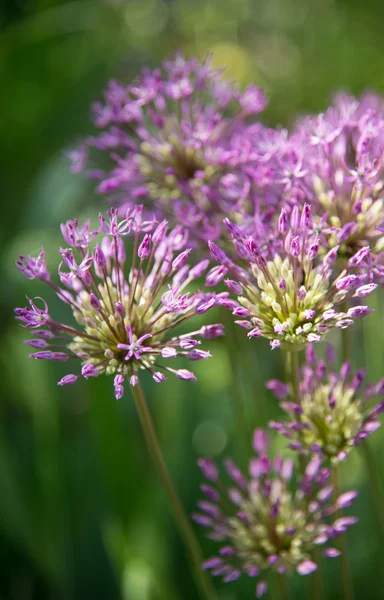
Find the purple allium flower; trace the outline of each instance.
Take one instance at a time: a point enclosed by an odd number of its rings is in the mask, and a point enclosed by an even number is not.
[[[48,284],[60,299],[72,309],[76,324],[70,325],[57,322],[51,316],[46,302],[42,298],[28,299],[29,307],[15,309],[17,320],[25,327],[33,330],[35,338],[24,342],[36,350],[30,356],[37,359],[64,361],[78,357],[82,365],[81,374],[84,378],[95,377],[103,373],[114,374],[114,386],[116,399],[122,397],[126,379],[132,385],[138,384],[138,372],[147,369],[158,384],[166,379],[165,373],[172,372],[180,379],[196,380],[195,375],[186,369],[167,366],[178,354],[194,361],[209,358],[211,353],[195,348],[200,342],[199,338],[213,338],[224,334],[222,325],[205,325],[200,329],[187,334],[172,336],[173,329],[197,313],[203,313],[228,295],[186,291],[191,282],[201,276],[208,266],[207,259],[192,268],[186,263],[190,250],[185,248],[189,235],[179,226],[167,233],[167,222],[142,221],[142,207],[138,207],[121,219],[116,208],[109,211],[107,220],[100,214],[100,230],[89,233],[88,223],[79,229],[77,221],[67,223],[62,229],[64,240],[73,247],[60,250],[62,260],[58,269],[63,288],[55,284],[46,268],[43,251],[37,259],[23,257],[15,264],[27,279],[38,279]],[[126,254],[123,237],[132,233],[134,238],[131,268],[126,268]],[[60,385],[72,384],[81,376],[70,373],[60,381]],[[88,245],[100,232],[106,234],[92,250]]]
[[[272,260],[267,260],[252,236],[234,240],[237,251],[241,247],[240,262],[247,263],[246,268],[238,266],[214,242],[208,242],[213,257],[224,266],[231,277],[224,281],[237,302],[222,300],[222,305],[230,309],[235,316],[242,316],[236,323],[247,330],[249,338],[262,336],[269,339],[272,349],[280,347],[285,350],[299,350],[309,343],[320,341],[329,329],[334,327],[345,328],[353,324],[355,318],[365,316],[371,310],[365,306],[354,307],[345,312],[338,312],[338,305],[353,296],[362,297],[375,289],[364,284],[366,275],[354,272],[359,268],[357,254],[340,274],[334,273],[333,265],[337,257],[337,247],[332,249],[324,256],[320,257],[319,248],[321,241],[312,228],[309,206],[305,205],[301,215],[296,206],[292,211],[290,228],[280,226],[285,220],[285,208],[282,209],[278,230],[281,250],[273,255]],[[366,257],[369,253],[369,247],[359,250]],[[239,306],[248,312],[242,315]]]
[[[334,370],[334,353],[327,351],[327,361],[317,359],[313,349],[308,345],[306,364],[300,369],[300,398],[293,397],[288,386],[278,382],[272,382],[266,385],[281,401],[281,406],[288,416],[289,422],[274,422],[269,425],[290,440],[293,448],[307,454],[318,452],[333,462],[344,460],[353,447],[365,439],[381,425],[377,418],[384,409],[384,385],[383,380],[376,384],[363,387],[365,376],[364,369],[352,374],[349,362],[344,363],[339,373]],[[374,397],[382,398],[372,407]],[[279,391],[284,390],[284,394],[276,394],[275,390]]]
[[[130,206],[139,198],[162,215],[192,230],[201,239],[216,239],[221,232],[223,216],[230,214],[243,222],[245,211],[253,218],[253,204],[249,206],[254,173],[247,172],[249,154],[244,147],[245,132],[249,118],[261,112],[267,103],[263,91],[252,85],[241,94],[231,82],[224,81],[220,71],[212,69],[209,57],[201,65],[196,59],[188,60],[177,54],[172,60],[163,62],[162,67],[152,70],[144,69],[137,81],[127,86],[114,81],[110,82],[104,94],[104,104],[96,103],[93,108],[95,126],[102,131],[99,135],[89,138],[78,151],[70,152],[74,172],[87,168],[91,177],[100,180],[96,191],[106,195],[113,204]],[[94,169],[94,158],[97,166],[97,152],[107,158],[109,164],[104,171]]]
[[[329,247],[340,245],[339,257],[348,259],[361,248],[369,244],[374,254],[382,252],[384,245],[383,233],[384,219],[384,106],[382,102],[372,102],[372,96],[363,96],[360,100],[340,94],[335,99],[334,104],[323,114],[303,119],[292,136],[292,142],[301,152],[305,174],[300,180],[296,177],[296,183],[303,191],[302,197],[310,200],[318,220],[326,212],[331,228],[325,232]]]
[[[195,521],[209,530],[207,536],[221,544],[217,555],[207,560],[203,565],[214,576],[222,576],[225,582],[230,582],[245,574],[251,577],[258,577],[271,570],[281,574],[295,570],[302,575],[311,574],[317,567],[314,556],[317,546],[332,540],[357,520],[350,517],[332,522],[331,516],[342,506],[350,506],[357,492],[342,494],[334,503],[331,499],[333,489],[329,482],[329,470],[323,467],[320,459],[316,457],[309,462],[303,475],[294,477],[292,460],[279,455],[274,458],[268,456],[267,439],[263,430],[256,430],[254,437],[254,448],[257,456],[250,459],[249,476],[244,476],[231,459],[224,462],[230,484],[221,480],[217,466],[209,459],[199,459],[199,465],[209,484],[200,486],[206,498],[198,502],[199,512],[191,516]],[[257,582],[256,596],[260,597],[267,592],[266,580],[262,579]],[[324,556],[334,557],[340,554],[335,548],[330,547],[323,551]]]

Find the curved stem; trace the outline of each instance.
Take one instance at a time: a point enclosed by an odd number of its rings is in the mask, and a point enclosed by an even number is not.
[[[377,475],[377,471],[372,451],[368,443],[367,439],[360,445],[363,453],[368,475],[369,484],[378,523],[379,524],[383,535],[384,533],[384,507],[382,501],[382,493],[379,479]]]
[[[339,548],[341,552],[340,561],[340,571],[343,589],[343,596],[344,600],[354,600],[354,594],[350,567],[347,554],[348,550],[346,536],[345,534],[341,534],[338,539],[339,541]],[[340,494],[339,474],[337,465],[332,470],[334,500],[336,501]],[[340,508],[338,512],[339,517],[342,517],[343,512]]]
[[[201,598],[205,600],[214,600],[216,596],[214,589],[209,579],[206,574],[202,569],[202,565],[203,559],[198,542],[191,525],[176,491],[165,463],[152,419],[145,398],[141,385],[137,384],[132,390],[134,399],[139,416],[147,446],[150,453],[160,480],[166,492],[173,514],[181,535],[188,550],[193,567],[195,580],[200,592]]]

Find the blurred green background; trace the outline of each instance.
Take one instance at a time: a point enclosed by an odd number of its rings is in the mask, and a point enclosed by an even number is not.
[[[384,3],[380,0],[74,0],[2,0],[0,7],[1,163],[1,303],[2,317],[0,427],[0,600],[90,599],[99,600],[194,600],[197,594],[180,540],[171,520],[164,495],[151,468],[129,392],[118,404],[114,399],[109,378],[80,383],[68,389],[55,386],[65,369],[27,359],[28,349],[21,344],[25,334],[13,321],[12,308],[24,305],[24,297],[46,293],[37,285],[24,281],[13,265],[18,253],[36,253],[43,243],[48,253],[50,267],[57,265],[58,225],[69,218],[97,213],[104,206],[87,181],[69,173],[62,150],[90,131],[89,106],[112,75],[129,82],[143,65],[153,66],[179,48],[190,54],[214,53],[216,65],[227,67],[227,74],[245,84],[252,80],[265,87],[271,99],[264,118],[268,124],[289,124],[297,113],[324,110],[334,90],[345,89],[357,94],[368,87],[384,93]],[[246,418],[250,429],[280,415],[275,401],[264,389],[265,379],[281,374],[280,354],[271,352],[263,341],[247,342],[242,331],[212,344],[213,359],[196,365],[197,385],[172,379],[160,386],[147,382],[146,390],[168,463],[189,513],[194,509],[200,477],[195,461],[200,454],[235,454],[241,463],[249,441],[239,435],[233,415],[234,393],[246,400]],[[374,519],[365,469],[358,452],[343,467],[344,484],[362,490],[353,512],[361,518],[348,537],[357,598],[384,598],[383,541]],[[353,331],[354,362],[366,367],[372,380],[383,375],[384,310],[379,307],[384,296],[376,295],[371,302],[377,312]],[[246,581],[219,587],[221,600],[254,598],[254,582]],[[326,598],[341,598],[337,582],[337,561],[326,562]],[[379,431],[370,440],[383,479],[384,435]],[[310,580],[293,577],[294,598],[311,598]],[[205,541],[199,532],[207,558],[215,552],[215,544]],[[210,320],[225,318],[217,313]]]

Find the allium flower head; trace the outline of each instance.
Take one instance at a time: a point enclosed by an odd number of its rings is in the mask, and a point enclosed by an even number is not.
[[[270,422],[271,426],[291,441],[291,447],[305,454],[319,453],[333,462],[344,460],[354,446],[359,444],[380,426],[378,416],[384,409],[384,379],[375,384],[364,387],[365,371],[361,370],[353,373],[349,362],[345,362],[339,371],[334,371],[334,359],[333,352],[327,351],[327,361],[317,359],[312,347],[308,346],[306,364],[300,369],[300,398],[293,397],[288,386],[281,382],[273,380],[266,385],[282,401],[281,406],[288,416],[289,422]],[[376,405],[372,406],[374,397],[381,399]]]
[[[344,95],[338,95],[333,105],[323,114],[307,118],[301,122],[292,136],[303,155],[306,175],[299,183],[307,199],[311,201],[319,218],[326,211],[331,227],[326,234],[330,247],[339,245],[339,257],[348,259],[360,249],[368,244],[372,246],[372,251],[381,253],[384,246],[383,230],[384,222],[384,109],[382,101],[371,96],[363,96],[360,100]]]
[[[87,169],[90,176],[99,180],[98,193],[106,194],[114,204],[130,205],[134,199],[141,198],[161,215],[174,218],[203,239],[216,238],[220,233],[223,216],[243,211],[245,203],[249,202],[250,180],[243,166],[245,159],[241,142],[247,119],[263,110],[267,99],[259,88],[250,85],[242,94],[232,84],[222,79],[220,71],[213,70],[208,59],[201,64],[195,59],[187,60],[178,54],[174,59],[163,63],[162,67],[152,71],[145,69],[138,80],[127,86],[111,80],[105,92],[105,104],[94,104],[94,124],[102,131],[98,136],[90,138],[77,150],[69,154],[75,172]],[[107,168],[95,170],[92,165],[98,166],[96,151],[107,158]]]
[[[305,205],[301,214],[295,206],[289,223],[286,210],[282,209],[278,224],[278,232],[281,249],[271,260],[267,260],[252,237],[244,238],[234,234],[234,244],[240,259],[248,264],[245,269],[237,265],[213,242],[208,243],[214,258],[226,268],[229,276],[224,282],[237,300],[223,300],[221,304],[230,309],[238,318],[235,322],[247,330],[249,338],[264,336],[269,339],[272,348],[280,347],[286,350],[300,350],[309,342],[318,342],[331,327],[344,328],[350,326],[356,317],[364,316],[372,311],[366,306],[353,306],[346,312],[338,312],[338,305],[351,297],[360,298],[374,290],[377,284],[364,284],[364,276],[354,272],[370,253],[369,247],[364,247],[351,259],[342,273],[336,276],[333,270],[333,265],[337,257],[338,248],[333,248],[324,256],[319,258],[320,238],[314,233],[309,205]]]
[[[217,555],[206,561],[203,566],[211,571],[213,576],[222,576],[225,582],[230,582],[245,574],[251,577],[262,577],[272,570],[282,575],[295,570],[302,575],[310,574],[318,568],[312,557],[316,548],[342,533],[357,520],[353,517],[336,518],[333,522],[331,517],[339,508],[350,505],[357,493],[353,491],[342,494],[335,502],[331,501],[333,487],[329,483],[329,470],[323,467],[318,457],[313,458],[308,464],[303,476],[294,477],[293,461],[278,455],[274,458],[268,456],[268,440],[265,430],[255,430],[253,446],[257,456],[250,460],[248,476],[244,475],[229,458],[224,464],[231,482],[229,486],[219,477],[219,470],[214,462],[209,459],[200,459],[198,463],[208,483],[200,486],[206,498],[198,503],[200,512],[193,515],[195,521],[209,530],[208,537],[222,544]],[[261,597],[267,590],[266,580],[260,579],[256,588],[256,596]],[[340,554],[336,548],[328,548],[323,551],[324,556],[334,557]]]
[[[58,323],[51,315],[47,304],[42,298],[28,299],[29,307],[15,309],[16,317],[24,327],[33,330],[34,339],[26,340],[26,344],[37,350],[29,356],[38,359],[65,361],[78,358],[82,364],[81,375],[85,378],[96,377],[103,373],[114,374],[114,386],[116,399],[123,395],[123,384],[127,379],[131,385],[137,385],[139,372],[143,370],[149,371],[156,382],[165,381],[167,372],[171,372],[181,379],[196,380],[192,371],[170,366],[171,360],[180,354],[193,361],[208,358],[210,353],[199,348],[201,338],[212,338],[223,334],[223,327],[219,324],[205,326],[188,334],[173,336],[173,329],[194,315],[203,313],[216,304],[223,295],[187,291],[188,284],[201,277],[208,267],[208,260],[204,260],[192,267],[187,263],[190,251],[186,246],[189,235],[179,226],[167,233],[168,222],[143,221],[142,207],[138,207],[123,218],[119,218],[118,209],[112,209],[106,219],[100,214],[100,229],[90,233],[88,222],[80,228],[77,221],[70,221],[62,226],[63,238],[71,247],[60,249],[61,260],[58,271],[63,288],[53,282],[46,266],[43,251],[38,258],[23,257],[15,264],[27,279],[39,279],[49,285],[63,302],[71,308],[77,325]],[[134,239],[131,267],[126,267],[126,252],[123,239],[131,233]],[[60,381],[59,385],[75,383],[80,374],[69,373]],[[90,249],[90,243],[100,232],[105,236]]]

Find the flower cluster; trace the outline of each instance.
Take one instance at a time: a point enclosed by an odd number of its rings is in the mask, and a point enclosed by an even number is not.
[[[301,188],[304,196],[312,203],[319,218],[326,211],[331,226],[326,236],[330,246],[340,245],[339,256],[347,259],[354,255],[360,248],[370,244],[374,253],[381,253],[384,247],[383,229],[384,225],[383,207],[384,193],[384,108],[381,100],[371,95],[365,95],[360,100],[344,95],[337,95],[334,104],[323,114],[303,119],[292,134],[292,142],[300,149],[303,160],[302,176],[296,180],[296,186]]]
[[[168,222],[143,221],[143,207],[138,207],[121,220],[116,209],[109,210],[107,220],[100,214],[100,228],[91,232],[87,221],[83,227],[76,221],[68,221],[62,228],[63,237],[69,247],[60,249],[61,259],[58,271],[63,288],[56,285],[46,267],[44,250],[37,258],[20,256],[17,266],[27,279],[38,279],[48,284],[62,301],[71,308],[77,325],[62,324],[52,318],[46,302],[40,298],[29,300],[29,307],[15,309],[16,317],[24,327],[33,330],[34,338],[24,342],[36,350],[30,356],[37,359],[61,361],[77,358],[82,363],[81,374],[84,378],[96,377],[103,373],[114,374],[115,398],[122,398],[124,382],[127,378],[132,386],[137,385],[139,370],[149,371],[156,382],[165,381],[167,372],[175,373],[179,379],[195,380],[194,373],[183,368],[175,369],[166,363],[180,354],[193,361],[209,358],[210,353],[199,348],[200,338],[209,339],[223,334],[222,324],[208,325],[190,333],[169,337],[175,327],[196,314],[203,314],[224,296],[219,294],[185,291],[189,283],[201,277],[208,267],[208,260],[203,260],[191,268],[187,263],[190,251],[187,247],[188,233],[179,227],[167,232]],[[131,267],[125,270],[126,252],[123,240],[131,232],[134,238]],[[73,384],[80,375],[70,373],[60,381],[58,385]],[[90,244],[100,233],[104,235],[91,251]],[[207,285],[212,281],[212,269],[207,275]]]
[[[194,521],[209,529],[208,537],[223,544],[220,548],[218,554],[205,562],[204,567],[211,570],[211,575],[223,577],[225,582],[236,580],[243,574],[257,578],[262,572],[271,570],[281,574],[295,570],[302,575],[310,574],[318,567],[313,559],[314,549],[341,534],[358,520],[354,517],[338,517],[333,521],[329,518],[341,508],[349,506],[357,494],[353,491],[347,492],[332,501],[333,486],[329,484],[329,470],[322,466],[320,457],[315,457],[308,463],[304,475],[295,481],[292,460],[278,455],[273,459],[268,456],[268,440],[265,430],[257,429],[254,434],[253,445],[256,455],[249,463],[249,477],[245,476],[231,460],[227,459],[224,464],[232,484],[230,488],[219,478],[219,471],[215,463],[209,459],[200,459],[198,463],[208,483],[200,487],[207,498],[197,503],[201,512],[193,515]],[[261,597],[267,592],[267,582],[262,578],[257,584],[256,596]],[[322,554],[329,557],[337,557],[340,553],[336,548],[327,547]]]
[[[334,462],[345,459],[355,445],[359,444],[379,427],[380,423],[377,419],[380,413],[384,411],[384,379],[375,384],[363,387],[365,376],[364,369],[353,373],[349,361],[344,363],[339,372],[334,370],[335,357],[332,347],[327,348],[327,361],[318,359],[311,345],[308,345],[306,356],[306,362],[300,370],[300,398],[293,396],[292,391],[288,385],[278,380],[270,380],[266,386],[282,401],[281,406],[288,416],[289,422],[271,422],[270,426],[289,439],[291,448],[306,454],[318,453]],[[378,396],[382,398],[373,408],[369,405],[373,398]]]
[[[295,206],[289,223],[286,208],[282,209],[278,223],[280,251],[275,251],[273,259],[267,261],[253,237],[244,238],[234,225],[227,222],[234,239],[234,245],[241,260],[247,263],[247,269],[238,266],[213,242],[208,243],[214,257],[233,278],[224,281],[236,300],[222,300],[221,304],[232,311],[239,318],[235,323],[248,330],[248,338],[264,336],[269,339],[272,348],[280,347],[286,350],[295,351],[304,348],[308,342],[318,342],[331,327],[345,328],[353,324],[355,318],[368,314],[372,310],[364,305],[353,306],[346,311],[337,311],[338,306],[350,298],[363,298],[376,288],[378,284],[365,282],[365,276],[354,272],[370,253],[369,246],[361,248],[349,261],[342,273],[336,275],[332,269],[338,254],[338,247],[333,248],[318,261],[321,240],[314,230],[309,205],[305,205],[301,214]]]
[[[220,71],[213,70],[208,59],[202,65],[196,59],[188,60],[178,55],[172,60],[164,62],[162,69],[144,70],[138,81],[126,86],[111,80],[105,92],[105,104],[94,104],[94,125],[103,132],[83,143],[81,147],[69,153],[73,171],[78,172],[87,168],[90,176],[99,180],[97,191],[112,197],[115,204],[132,206],[138,198],[150,201],[151,208],[191,229],[193,235],[205,239],[217,239],[222,228],[222,218],[229,212],[243,220],[246,213],[253,215],[251,187],[252,177],[247,174],[247,155],[242,145],[248,118],[263,111],[267,99],[260,89],[252,85],[241,94],[233,84],[222,79]],[[105,170],[92,169],[92,161],[95,149],[107,159]]]

